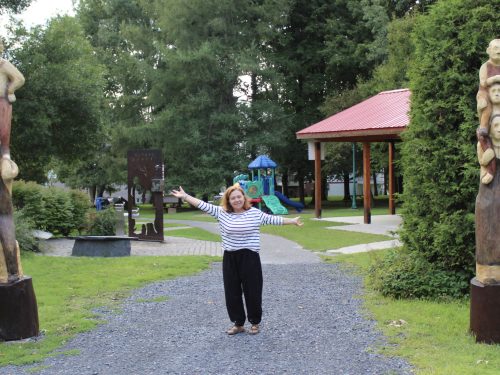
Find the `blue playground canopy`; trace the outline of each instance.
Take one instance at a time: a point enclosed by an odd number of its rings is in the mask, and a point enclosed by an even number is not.
[[[265,155],[259,155],[255,160],[251,162],[248,166],[249,169],[274,168],[278,167],[277,166],[275,162]]]

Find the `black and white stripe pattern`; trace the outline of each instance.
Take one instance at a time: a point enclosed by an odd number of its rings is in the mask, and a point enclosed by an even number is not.
[[[202,201],[199,205],[198,208],[216,218],[219,222],[222,240],[222,248],[227,251],[233,251],[246,248],[258,252],[260,249],[260,225],[283,225],[283,217],[267,214],[253,207],[247,210],[242,213],[226,212],[222,207],[213,205]]]

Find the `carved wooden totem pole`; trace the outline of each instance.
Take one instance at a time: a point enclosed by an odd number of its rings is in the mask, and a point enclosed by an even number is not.
[[[19,171],[15,162],[10,159],[10,134],[12,111],[12,104],[15,100],[14,91],[24,84],[24,76],[8,61],[0,58],[0,145],[1,149],[0,170],[0,341],[17,340],[39,335],[39,326],[37,305],[31,278],[23,275],[21,264],[19,247],[15,237],[15,230],[13,218],[12,191],[12,183]],[[0,39],[0,53],[3,52],[3,44]]]
[[[471,308],[470,329],[475,336],[477,342],[492,343],[500,343],[500,166],[500,39],[494,39],[489,44],[487,51],[490,59],[482,65],[479,72],[479,90],[477,96],[477,106],[479,118],[477,153],[480,166],[480,179],[479,190],[476,200],[475,216],[476,224],[476,277],[471,280]]]

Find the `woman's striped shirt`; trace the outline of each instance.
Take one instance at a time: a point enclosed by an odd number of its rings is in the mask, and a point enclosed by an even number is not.
[[[260,247],[260,225],[283,225],[283,217],[267,214],[253,207],[241,213],[227,212],[221,207],[210,204],[202,201],[197,208],[206,212],[217,219],[219,223],[222,240],[222,249],[228,251],[233,251],[243,249],[249,249],[259,253]]]

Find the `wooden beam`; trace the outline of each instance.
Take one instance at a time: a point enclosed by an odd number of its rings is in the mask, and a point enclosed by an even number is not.
[[[315,137],[313,141],[326,142],[376,142],[401,141],[400,135],[383,135],[381,136],[357,136],[335,137],[328,138],[324,137]]]
[[[377,129],[362,131],[338,131],[334,132],[330,131],[322,132],[315,132],[303,134],[296,133],[297,139],[308,140],[313,140],[324,139],[326,140],[331,139],[335,141],[342,139],[347,140],[368,141],[374,139],[379,141],[383,141],[385,139],[401,139],[400,134],[405,130],[405,126],[400,128],[382,129]]]
[[[395,212],[394,191],[394,153],[395,149],[394,146],[394,142],[389,142],[389,214],[391,215],[395,215],[396,211]]]
[[[315,160],[315,174],[314,179],[315,177],[315,214],[316,218],[321,218],[321,194],[322,190],[321,185],[321,142],[314,142]]]
[[[363,188],[364,224],[371,224],[371,206],[370,181],[371,177],[370,154],[370,142],[363,142]]]

